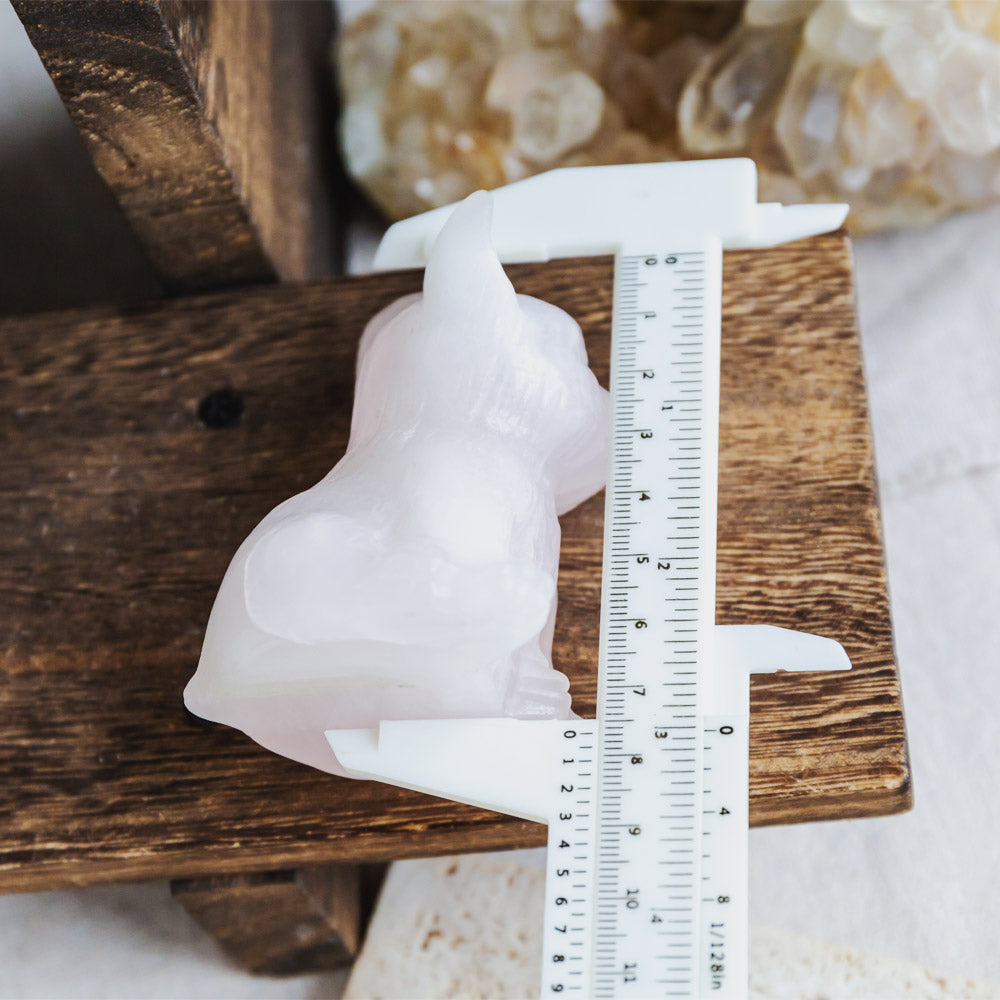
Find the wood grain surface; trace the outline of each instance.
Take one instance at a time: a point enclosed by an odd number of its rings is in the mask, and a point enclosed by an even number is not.
[[[14,6],[86,145],[96,169],[110,189],[168,292],[179,293],[281,277],[299,279],[332,272],[335,261],[332,241],[334,162],[330,137],[334,119],[328,48],[333,29],[331,5],[303,0],[208,0],[204,2],[140,0],[14,0]]]
[[[180,692],[193,670],[216,588],[237,545],[271,507],[320,479],[342,453],[348,433],[356,342],[366,320],[380,307],[420,285],[418,272],[401,272],[296,286],[261,287],[122,310],[100,309],[0,321],[0,607],[0,769],[0,890],[27,890],[145,878],[232,874],[345,860],[371,860],[543,844],[542,826],[375,783],[334,778],[269,754],[235,731],[184,715]],[[725,256],[717,619],[723,623],[764,622],[809,630],[841,639],[856,666],[851,673],[755,676],[752,687],[751,810],[754,824],[877,815],[908,807],[909,772],[886,594],[867,414],[852,300],[850,248],[845,237],[834,234],[767,251],[731,252]],[[571,678],[576,710],[594,712],[603,500],[598,496],[565,517],[554,660]],[[595,372],[606,379],[611,298],[611,260],[604,258],[510,267],[517,288],[557,303],[581,320]],[[201,401],[222,388],[239,395],[245,408],[234,426],[211,431],[197,419]]]
[[[316,868],[199,879],[178,879],[171,882],[171,894],[238,966],[253,974],[280,976],[330,970],[351,964],[358,952],[362,936],[361,867],[347,863]]]

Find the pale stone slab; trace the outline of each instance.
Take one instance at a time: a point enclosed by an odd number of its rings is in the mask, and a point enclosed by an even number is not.
[[[344,993],[344,1000],[508,1000],[538,996],[544,875],[537,867],[523,864],[521,855],[486,854],[396,862],[389,871],[366,941]],[[749,1000],[1000,1000],[1000,987],[956,976],[944,976],[918,966],[768,928],[751,928]]]
[[[396,862],[391,866],[363,947],[344,994],[345,1000],[416,1000],[420,998],[461,998],[465,1000],[536,997],[539,984],[544,877],[540,870],[522,866],[499,853]]]
[[[917,965],[866,953],[771,928],[752,927],[750,942],[750,983],[749,1000],[995,1000],[1000,997],[1000,986],[970,980],[963,976],[939,974]]]

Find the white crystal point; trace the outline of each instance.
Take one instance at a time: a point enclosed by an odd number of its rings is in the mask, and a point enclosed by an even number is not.
[[[376,727],[381,720],[479,717],[564,718],[571,714],[567,680],[551,664],[560,534],[557,517],[604,486],[608,444],[608,398],[589,368],[580,328],[559,308],[515,293],[490,245],[492,197],[480,191],[458,207],[437,240],[425,273],[424,293],[399,300],[372,319],[361,338],[350,440],[344,457],[320,483],[271,510],[238,550],[224,578],[210,618],[198,669],[184,692],[186,707],[199,716],[234,726],[275,752],[334,773],[342,773],[324,737],[325,730]]]

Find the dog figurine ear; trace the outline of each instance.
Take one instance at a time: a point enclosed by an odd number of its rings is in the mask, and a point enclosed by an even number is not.
[[[447,317],[454,332],[473,337],[472,331],[463,328],[464,324],[472,322],[501,329],[519,325],[521,319],[514,289],[492,247],[491,236],[493,209],[492,196],[483,190],[469,196],[450,217],[437,238],[425,270],[423,286],[423,303],[429,315]]]

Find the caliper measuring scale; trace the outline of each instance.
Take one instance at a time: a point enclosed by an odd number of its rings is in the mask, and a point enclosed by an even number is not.
[[[474,719],[383,722],[378,729],[329,731],[328,742],[349,772],[548,824],[541,997],[746,997],[749,674],[755,671],[849,669],[843,648],[831,639],[765,626],[715,626],[715,602],[722,248],[765,247],[838,228],[847,207],[758,205],[755,165],[747,159],[554,170],[495,191],[493,242],[502,262],[615,254],[611,355],[612,447],[606,496],[597,720]],[[451,206],[394,225],[376,255],[376,269],[421,266]]]

